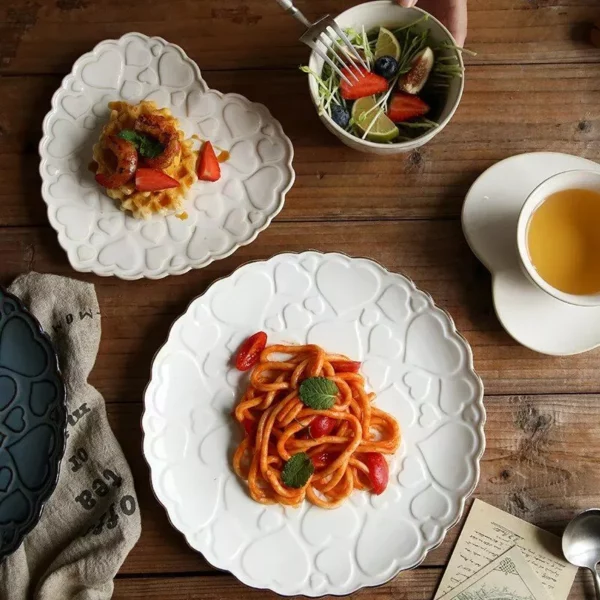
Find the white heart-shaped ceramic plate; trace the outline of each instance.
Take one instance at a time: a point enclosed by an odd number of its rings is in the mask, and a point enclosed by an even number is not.
[[[181,274],[230,255],[241,246],[251,243],[282,209],[286,195],[294,180],[292,144],[266,107],[235,94],[223,94],[207,87],[196,64],[179,47],[159,38],[150,38],[140,33],[130,33],[117,40],[104,41],[75,62],[73,69],[53,96],[51,109],[43,123],[44,136],[40,144],[42,195],[48,206],[48,217],[74,269],[105,276],[115,275],[124,279],[159,278],[172,274]],[[142,221],[122,212],[95,182],[88,166],[92,159],[92,148],[108,118],[108,101],[120,100],[136,103],[145,99],[154,100],[159,107],[168,107],[179,120],[186,135],[196,134],[231,152],[231,158],[222,165],[222,179],[217,183],[198,182],[190,189],[184,209],[189,215],[187,221],[171,216]]]
[[[167,342],[156,355],[145,396],[144,453],[149,464],[155,493],[167,510],[171,522],[212,565],[230,571],[246,584],[288,595],[348,594],[362,587],[383,584],[399,572],[417,565],[459,519],[466,499],[478,483],[480,457],[484,449],[483,385],[474,371],[470,346],[457,332],[451,319],[405,277],[389,272],[373,261],[308,251],[302,254],[281,254],[265,262],[247,264],[197,298],[172,327]],[[361,362],[369,385],[377,394],[376,404],[399,419],[403,442],[390,464],[390,485],[380,497],[357,491],[341,508],[329,511],[307,504],[295,509],[260,505],[249,498],[244,484],[232,473],[231,453],[239,441],[239,427],[229,417],[247,377],[231,367],[231,357],[244,339],[259,329],[268,332],[270,342],[319,343],[331,352],[342,352]]]

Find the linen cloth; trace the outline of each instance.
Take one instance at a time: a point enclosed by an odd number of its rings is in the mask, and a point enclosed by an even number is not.
[[[61,465],[57,487],[45,507],[40,521],[18,549],[0,565],[0,600],[106,600],[112,598],[114,577],[141,534],[141,522],[132,474],[122,451],[109,425],[103,396],[86,381],[96,360],[101,334],[101,322],[98,302],[93,285],[59,276],[32,273],[18,277],[9,289],[30,309],[55,344],[65,385],[68,417],[66,450]]]

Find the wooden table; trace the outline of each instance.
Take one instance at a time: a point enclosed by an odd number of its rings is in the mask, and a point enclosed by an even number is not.
[[[140,422],[142,395],[153,355],[164,340],[172,320],[213,281],[247,261],[310,248],[372,257],[391,270],[405,273],[448,311],[473,347],[476,368],[486,384],[487,444],[477,497],[558,534],[575,511],[600,504],[600,350],[569,358],[548,358],[521,348],[501,328],[492,309],[489,275],[467,249],[458,219],[465,192],[476,177],[493,163],[516,153],[540,150],[563,151],[600,161],[600,51],[587,44],[586,23],[600,17],[599,0],[470,0],[470,31],[468,46],[479,54],[468,60],[466,92],[453,122],[430,144],[405,156],[382,158],[360,154],[344,147],[320,125],[309,99],[306,80],[296,67],[307,59],[307,50],[297,42],[298,25],[269,0],[10,0],[0,8],[0,274],[2,284],[28,269],[75,276],[48,223],[40,193],[37,146],[51,96],[75,59],[98,42],[133,30],[160,36],[180,45],[198,62],[209,85],[225,92],[238,92],[268,105],[294,143],[297,179],[281,215],[253,244],[203,270],[159,281],[124,281],[81,275],[96,285],[103,317],[103,340],[91,382],[105,395],[110,419],[134,472],[142,512],[143,534],[116,579],[115,599],[195,599],[274,598],[274,594],[250,590],[226,573],[216,571],[184,543],[151,493],[148,469],[142,457]],[[422,566],[379,588],[356,593],[357,598],[431,599],[460,528],[455,526],[441,547],[429,554]],[[339,13],[353,2],[349,0],[297,0],[310,18],[322,13]],[[570,598],[592,597],[592,579],[579,574]]]

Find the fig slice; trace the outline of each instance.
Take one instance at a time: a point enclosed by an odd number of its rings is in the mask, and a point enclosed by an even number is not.
[[[410,71],[400,78],[398,82],[398,87],[400,90],[413,95],[419,94],[425,85],[433,68],[435,59],[433,50],[428,46],[416,55],[412,62]]]

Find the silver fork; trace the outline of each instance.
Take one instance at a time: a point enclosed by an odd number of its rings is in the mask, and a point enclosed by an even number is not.
[[[339,76],[352,86],[352,81],[348,78],[329,56],[329,52],[334,56],[350,75],[358,82],[361,71],[355,60],[366,70],[370,69],[342,30],[331,16],[327,15],[314,23],[310,22],[294,5],[292,0],[276,0],[283,8],[307,28],[306,32],[299,39],[314,51],[337,72]],[[339,40],[343,41],[342,45]]]

